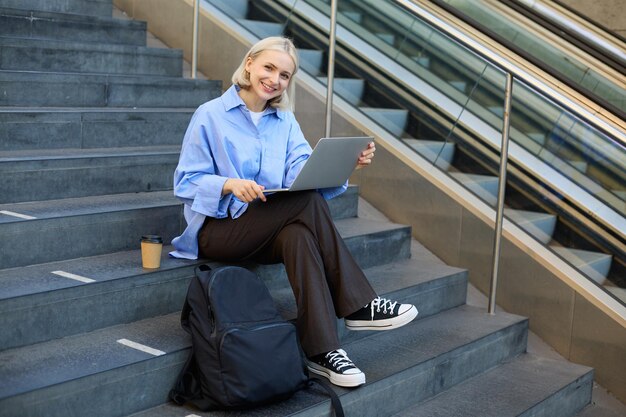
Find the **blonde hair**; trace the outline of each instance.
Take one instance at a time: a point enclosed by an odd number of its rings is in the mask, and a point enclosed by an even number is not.
[[[249,58],[253,60],[257,58],[261,53],[267,50],[271,50],[280,51],[288,53],[294,63],[294,70],[289,81],[287,89],[279,96],[270,100],[267,105],[282,110],[293,110],[294,104],[295,85],[293,78],[299,67],[299,60],[296,49],[293,43],[290,39],[285,37],[276,36],[266,38],[261,40],[251,47],[251,48],[244,57],[241,63],[232,75],[232,83],[237,85],[244,90],[250,87],[249,73],[245,67]]]

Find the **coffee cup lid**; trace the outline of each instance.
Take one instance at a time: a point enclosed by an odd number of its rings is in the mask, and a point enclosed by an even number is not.
[[[163,243],[161,236],[157,235],[143,235],[141,239],[143,242],[154,243]]]

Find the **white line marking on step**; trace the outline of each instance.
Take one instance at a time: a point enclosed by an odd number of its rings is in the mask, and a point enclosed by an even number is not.
[[[93,279],[74,274],[67,272],[59,270],[57,271],[53,271],[50,273],[57,275],[67,278],[87,283],[95,282],[95,280]]]
[[[200,417],[202,416],[194,415],[196,414],[191,414],[184,417]]]
[[[127,339],[120,339],[116,341],[119,343],[138,350],[157,356],[164,355],[166,352],[161,351],[129,340]]]
[[[0,213],[1,214],[7,215],[20,218],[23,219],[29,220],[38,219],[35,217],[18,213],[10,211],[5,210],[1,210]]]

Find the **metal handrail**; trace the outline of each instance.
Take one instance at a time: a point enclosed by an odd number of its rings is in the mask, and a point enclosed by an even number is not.
[[[332,120],[332,101],[334,89],[334,68],[335,54],[336,32],[337,8],[337,0],[331,0],[330,30],[329,33],[329,51],[327,75],[327,96],[326,103],[325,126],[325,137],[330,137]]]
[[[512,74],[507,72],[506,77],[505,96],[501,147],[500,160],[498,195],[496,214],[496,221],[494,233],[495,234],[493,254],[492,271],[489,296],[488,309],[488,314],[495,314],[495,304],[498,277],[501,245],[504,205],[507,170],[508,152],[509,136],[510,118],[513,78]]]
[[[191,78],[195,79],[197,77],[198,45],[198,36],[199,14],[199,0],[194,0],[193,20],[192,37],[192,53],[191,74]]]

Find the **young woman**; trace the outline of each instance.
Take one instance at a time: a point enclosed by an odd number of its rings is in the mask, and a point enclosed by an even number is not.
[[[222,96],[199,107],[193,116],[184,138],[180,160],[174,176],[175,195],[183,201],[187,229],[172,242],[176,249],[171,256],[194,259],[199,256],[215,260],[232,262],[250,259],[262,263],[284,263],[297,305],[297,329],[310,371],[326,377],[336,385],[351,387],[365,383],[365,376],[352,362],[340,347],[337,330],[337,317],[343,317],[348,328],[354,330],[383,330],[400,327],[417,316],[416,307],[379,298],[354,260],[334,226],[326,200],[343,193],[347,186],[306,192],[263,194],[264,189],[289,187],[312,151],[291,111],[295,75],[298,69],[298,57],[293,43],[288,38],[272,37],[260,41],[251,48],[232,77],[233,84]],[[371,143],[358,159],[357,168],[369,166],[374,156],[375,146]]]

